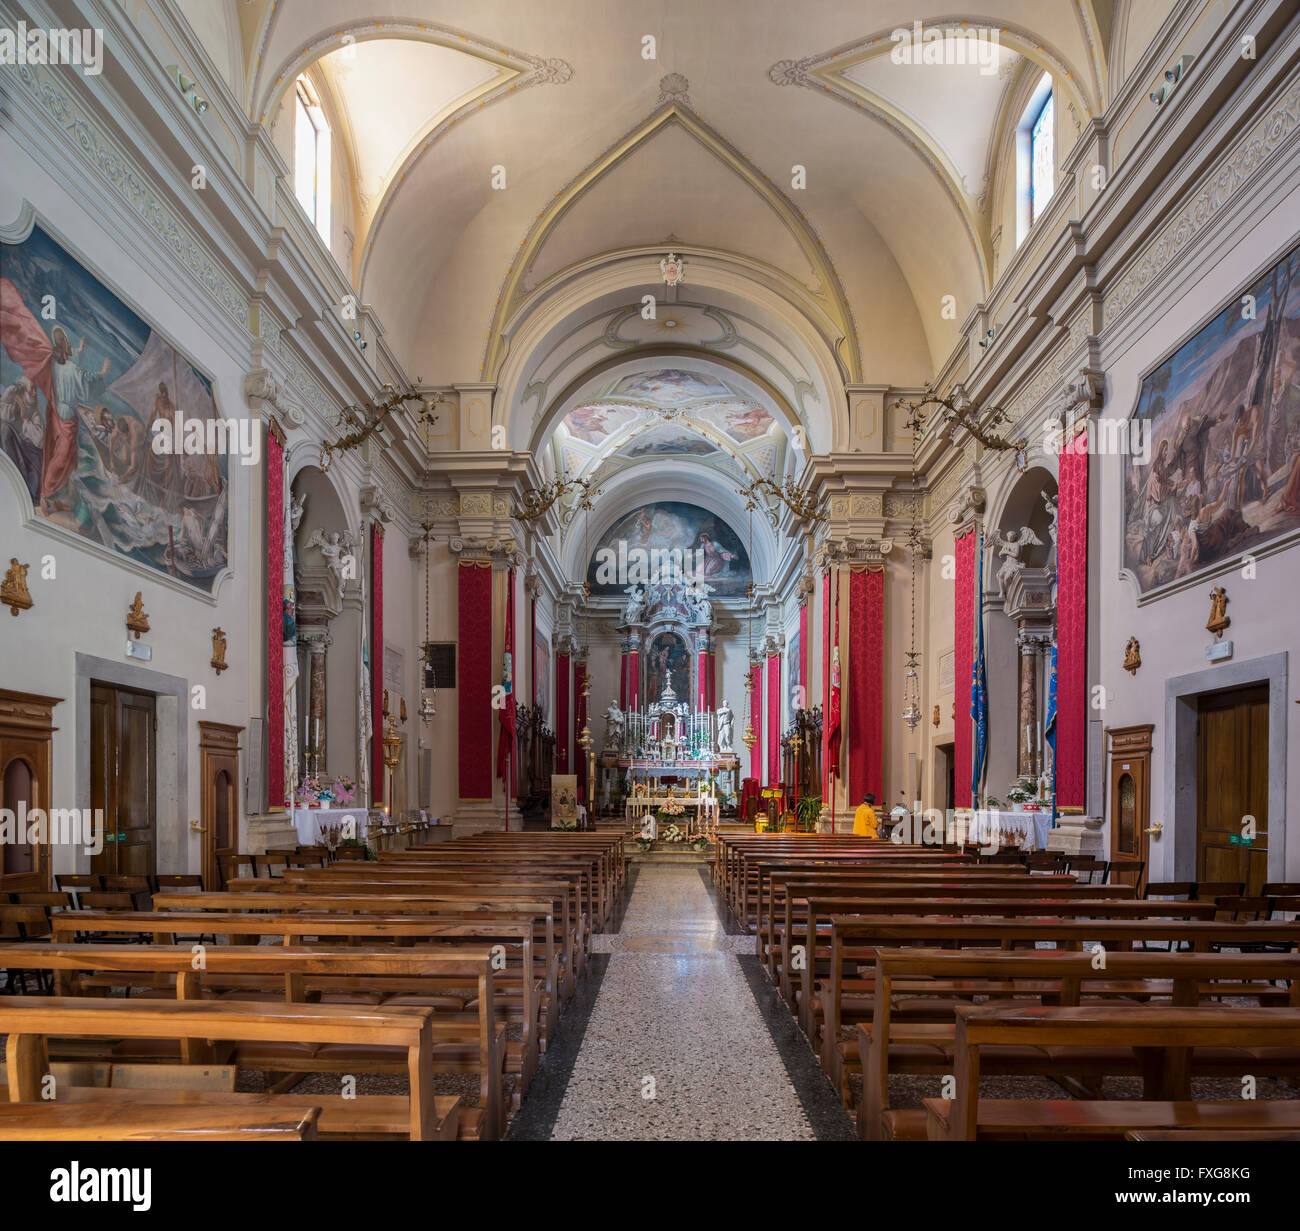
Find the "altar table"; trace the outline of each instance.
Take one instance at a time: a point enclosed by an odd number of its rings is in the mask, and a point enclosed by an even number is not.
[[[354,825],[354,836],[364,842],[368,826],[368,810],[363,807],[319,809],[300,808],[293,810],[293,822],[300,843],[304,845],[318,845],[322,843],[322,830],[331,825],[343,826],[350,818]]]

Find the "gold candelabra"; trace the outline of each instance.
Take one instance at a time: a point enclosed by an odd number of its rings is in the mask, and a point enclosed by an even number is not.
[[[1027,467],[1028,453],[1028,440],[1023,437],[1012,440],[993,430],[999,425],[1012,423],[1012,417],[1008,411],[997,407],[981,408],[975,405],[966,394],[962,386],[958,383],[950,394],[941,395],[927,391],[919,401],[901,404],[900,409],[910,412],[906,425],[912,430],[914,442],[919,442],[927,430],[926,408],[933,406],[942,408],[941,418],[943,422],[963,429],[986,448],[1000,452],[1015,451],[1018,470],[1023,473]]]
[[[380,389],[381,397],[362,403],[345,407],[338,414],[335,425],[342,432],[336,439],[321,445],[320,464],[322,471],[328,471],[335,455],[358,448],[373,435],[381,431],[388,417],[400,407],[409,402],[419,402],[421,408],[416,413],[417,422],[428,427],[437,423],[438,419],[432,408],[449,400],[441,393],[430,399],[413,387],[398,389],[386,382]]]
[[[760,492],[767,493],[782,501],[796,517],[809,521],[816,522],[824,519],[825,514],[819,510],[821,500],[812,493],[799,490],[792,476],[787,474],[783,484],[779,484],[771,477],[761,476],[748,486],[737,490],[751,502],[756,502]]]
[[[581,495],[575,504],[577,508],[590,512],[593,498],[602,494],[602,489],[593,487],[593,481],[580,478],[569,478],[566,471],[561,478],[547,482],[541,489],[525,489],[512,515],[518,519],[530,522],[540,520],[559,499],[573,491],[580,491]]]

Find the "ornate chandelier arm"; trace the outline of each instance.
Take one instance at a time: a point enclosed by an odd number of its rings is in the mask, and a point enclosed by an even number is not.
[[[903,403],[900,408],[911,412],[906,424],[912,430],[914,438],[918,443],[928,429],[925,408],[933,406],[943,407],[942,421],[960,427],[985,447],[995,451],[1015,451],[1022,465],[1027,456],[1028,442],[1024,437],[1011,440],[982,425],[981,421],[987,419],[990,425],[1011,423],[1011,415],[1003,409],[994,406],[982,411],[972,404],[959,385],[950,395],[928,394],[919,401],[912,403]]]
[[[321,468],[327,471],[334,455],[355,449],[380,430],[392,412],[408,402],[418,402],[422,406],[416,415],[417,423],[433,426],[439,418],[433,412],[433,407],[448,400],[440,393],[431,400],[411,386],[400,390],[387,383],[380,388],[388,391],[380,400],[344,407],[337,416],[336,427],[340,429],[351,428],[334,440],[323,444],[321,450]]]
[[[569,479],[566,473],[562,478],[548,482],[539,489],[527,489],[521,493],[520,500],[512,514],[517,519],[532,522],[544,516],[559,499],[573,491],[580,491],[581,495],[575,503],[575,509],[591,511],[593,499],[602,494],[602,489],[593,487],[594,480],[586,480],[579,478]]]
[[[817,496],[799,490],[791,476],[787,475],[783,486],[776,483],[774,479],[764,476],[758,478],[747,488],[741,488],[737,491],[749,501],[748,508],[757,507],[759,493],[766,493],[780,500],[796,517],[812,522],[823,520],[825,515],[820,509],[821,501]]]

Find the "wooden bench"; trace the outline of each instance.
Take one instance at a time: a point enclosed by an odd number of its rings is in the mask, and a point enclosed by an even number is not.
[[[172,1039],[193,1050],[212,1040],[278,1044],[341,1044],[402,1049],[410,1085],[407,1125],[411,1140],[434,1140],[447,1133],[434,1100],[432,1010],[413,1007],[370,1009],[338,1005],[277,1005],[211,1000],[124,1000],[77,997],[4,997],[0,999],[0,1034],[7,1036],[6,1061],[10,1100],[17,1103],[41,1103],[43,1080],[49,1069],[49,1038],[108,1039]],[[311,1095],[311,1105],[323,1108],[333,1101]],[[362,1101],[338,1099],[341,1108]],[[158,1091],[149,1091],[150,1099],[157,1101]]]
[[[1175,1129],[1220,1131],[1300,1129],[1300,1100],[1239,1100],[1232,1102],[1191,1102],[1186,1097],[1189,1048],[1238,1048],[1256,1056],[1278,1048],[1300,1049],[1300,1011],[1283,1009],[1217,1006],[1177,1007],[1104,1004],[1084,1007],[1009,1007],[997,1004],[957,1008],[954,1062],[955,1098],[924,1100],[928,1140],[972,1140],[992,1138],[1098,1139],[1121,1138],[1129,1131]],[[1066,1100],[980,1099],[981,1049],[1019,1045],[1061,1048],[1132,1048],[1144,1053],[1150,1072],[1147,1089],[1158,1097],[1148,1100]]]
[[[316,1139],[319,1106],[298,1110],[286,1107],[236,1106],[181,1106],[163,1103],[100,1104],[55,1102],[0,1104],[0,1141],[151,1141],[170,1140],[193,1141],[300,1141]]]
[[[862,1059],[863,1096],[858,1108],[858,1132],[865,1140],[925,1136],[923,1111],[890,1112],[888,1079],[891,1072],[933,1075],[951,1073],[956,1001],[985,995],[1001,1002],[1022,999],[1065,1006],[1078,1005],[1084,998],[1148,1000],[1157,996],[1186,1007],[1215,996],[1280,998],[1282,1004],[1300,1007],[1300,955],[1113,953],[1099,970],[1091,953],[1053,950],[992,950],[878,949],[876,959],[871,1021],[858,1025],[854,1054]],[[1035,1046],[1019,1056],[1003,1051],[996,1060],[998,1073],[1077,1077],[1142,1072],[1139,1063],[1118,1052],[1055,1060]]]

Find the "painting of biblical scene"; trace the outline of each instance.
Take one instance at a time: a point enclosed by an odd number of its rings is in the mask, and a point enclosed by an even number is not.
[[[572,437],[588,444],[599,445],[610,436],[621,430],[637,416],[637,412],[629,407],[590,404],[576,408],[565,417],[564,424]]]
[[[38,226],[21,243],[0,245],[0,446],[17,468],[39,516],[100,545],[208,592],[227,563],[228,460],[217,453],[153,453],[151,424],[181,413],[187,421],[219,418],[210,381]]]
[[[534,703],[541,707],[544,722],[548,722],[551,709],[550,702],[550,652],[548,639],[540,633],[534,633]]]
[[[617,452],[619,457],[634,460],[647,457],[686,456],[707,456],[720,452],[715,444],[694,432],[680,430],[667,425],[648,430],[627,443]]]
[[[749,556],[734,530],[720,517],[696,505],[674,502],[656,502],[639,507],[615,522],[596,544],[589,567],[588,577],[593,595],[621,595],[630,585],[649,581],[649,576],[636,573],[638,562],[645,568],[651,551],[682,552],[682,571],[709,584],[714,597],[733,597],[745,594],[751,575]]]
[[[747,444],[766,434],[773,423],[771,415],[757,403],[734,401],[728,404],[697,408],[693,412],[701,421],[723,432],[739,444]]]
[[[704,398],[714,399],[732,397],[732,391],[719,381],[701,374],[674,369],[665,370],[628,376],[619,381],[610,392],[611,397],[648,401],[663,406],[677,406],[683,403]]]
[[[1296,248],[1143,380],[1135,417],[1150,434],[1148,464],[1131,452],[1124,459],[1124,561],[1144,593],[1249,551],[1300,526],[1300,250]]]
[[[690,655],[684,640],[672,632],[660,632],[651,642],[646,656],[645,669],[646,691],[643,695],[647,703],[660,699],[670,679],[674,691],[679,701],[687,700],[691,695],[690,678]]]

